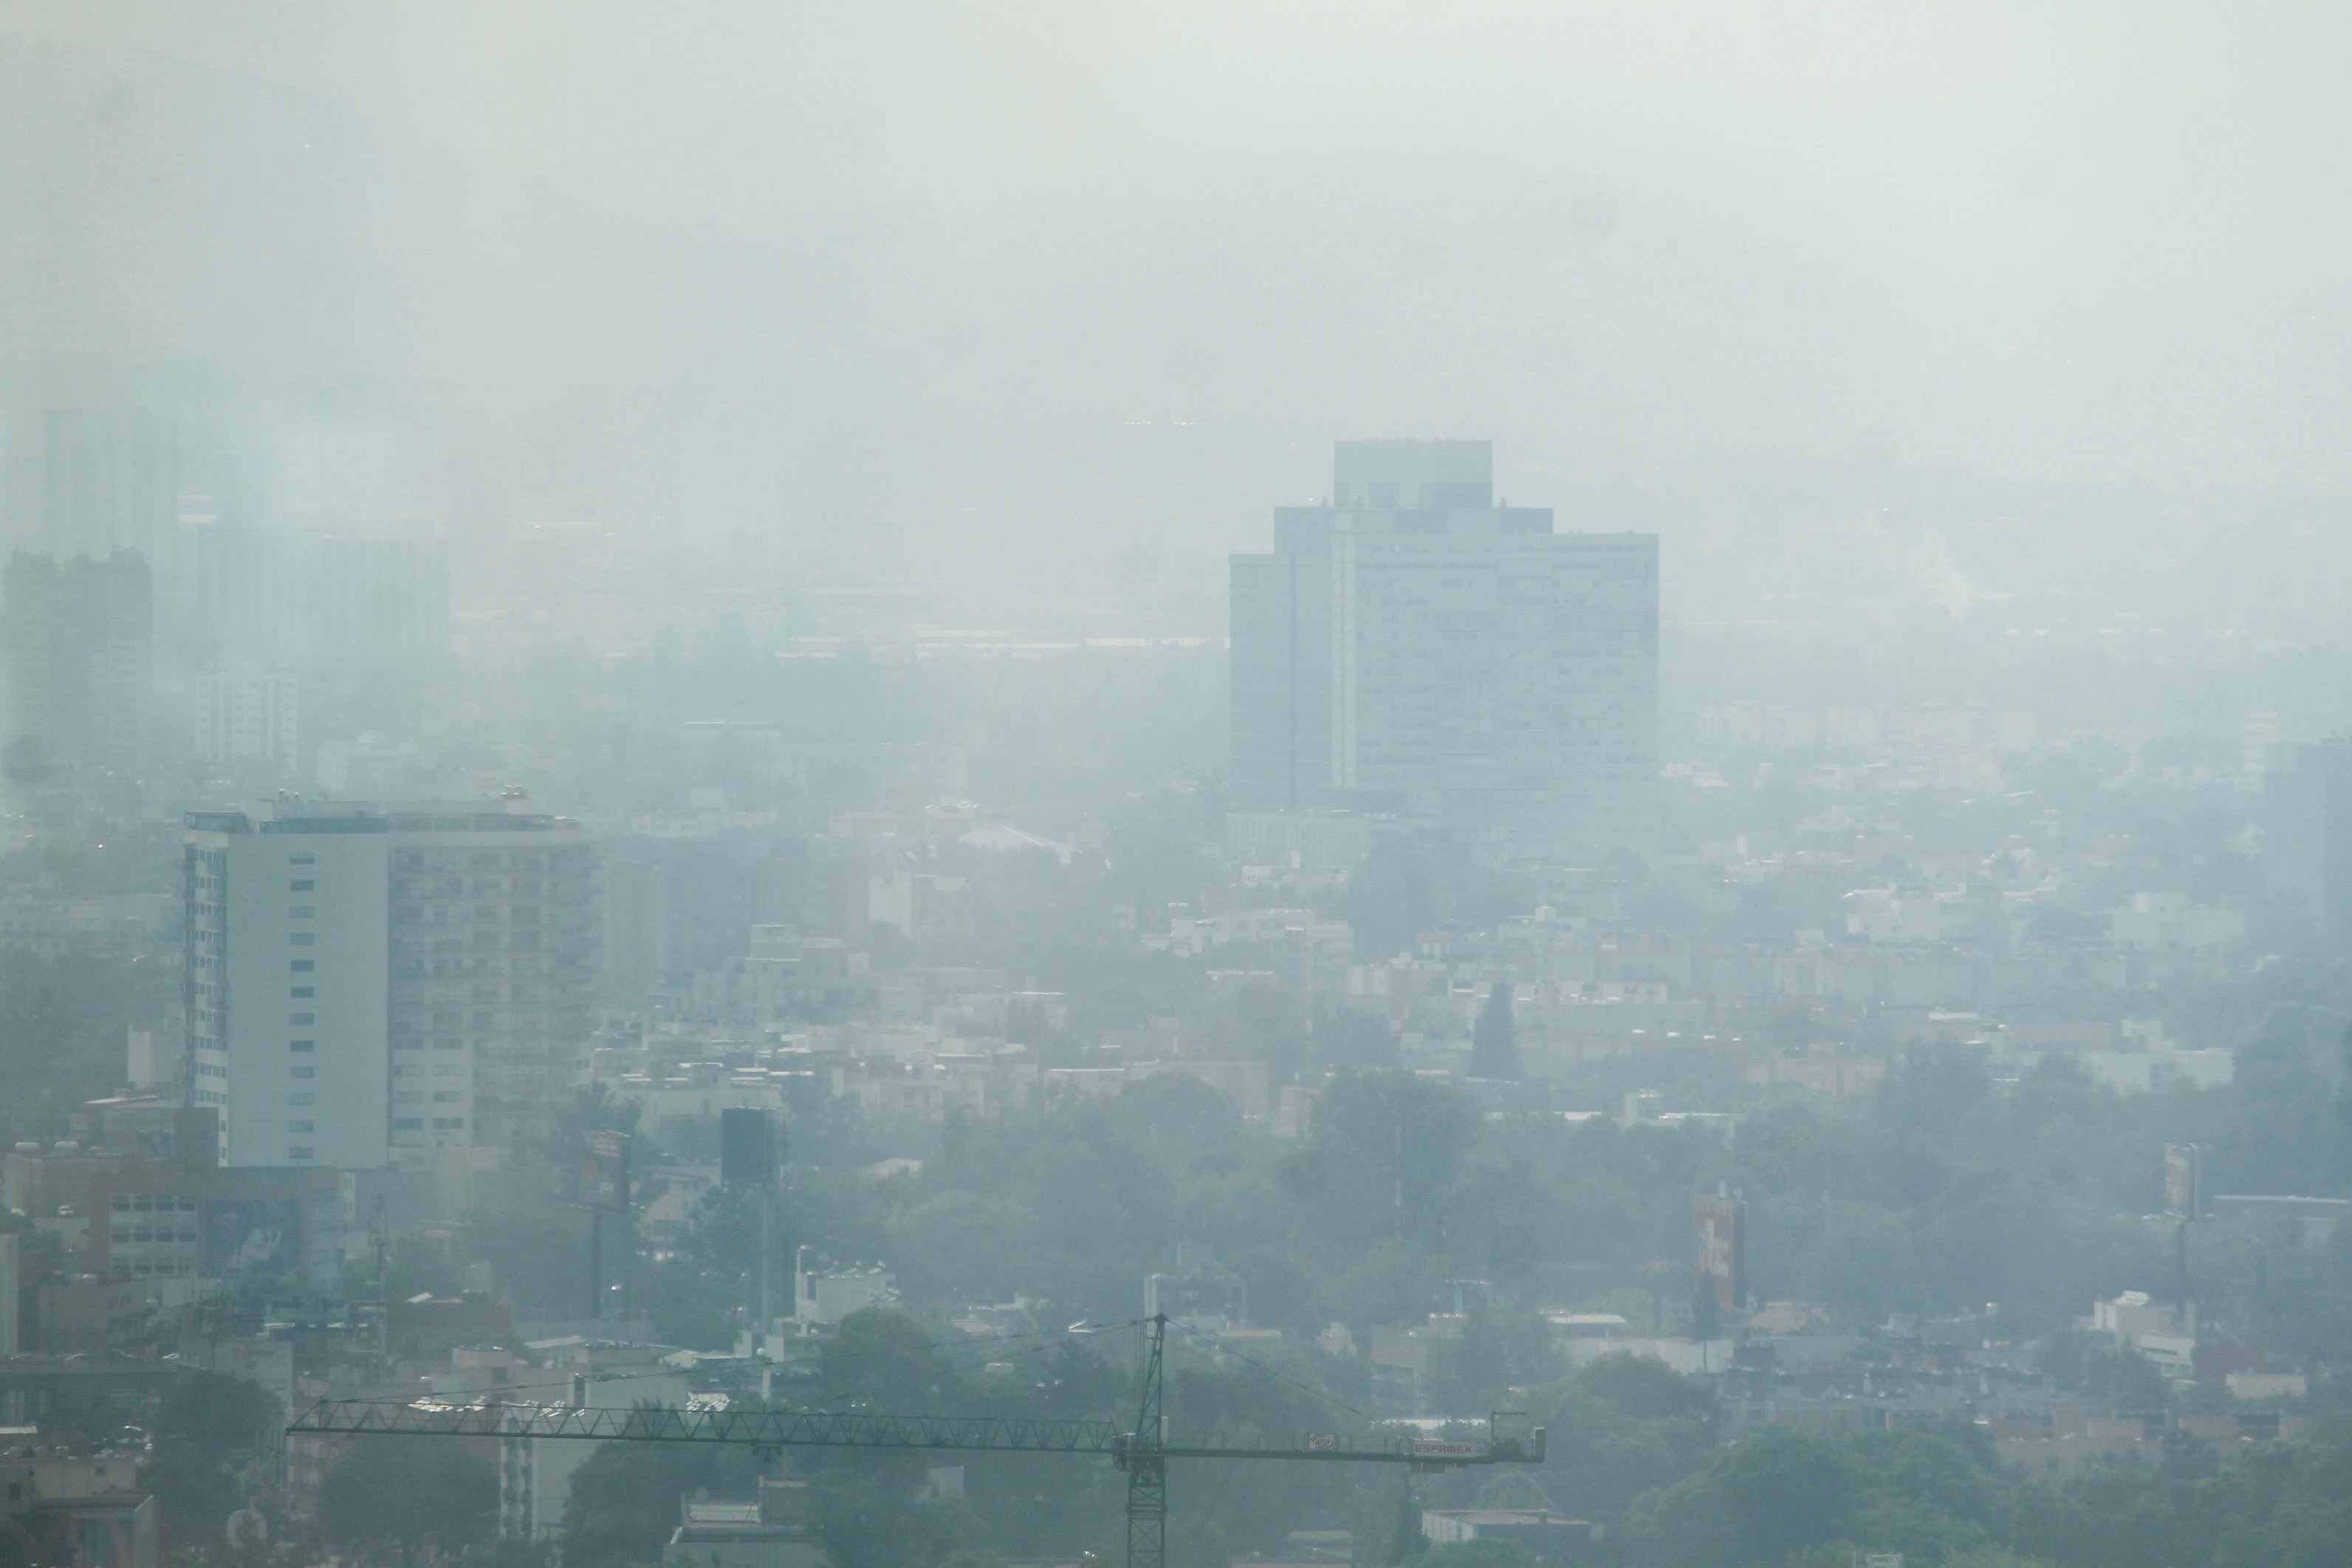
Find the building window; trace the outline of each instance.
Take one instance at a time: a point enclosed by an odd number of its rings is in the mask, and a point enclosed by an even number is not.
[[[314,998],[315,990],[313,987],[297,987],[290,989],[290,997],[294,999],[306,999]]]
[[[315,890],[315,881],[307,878],[292,880],[289,884],[289,891],[299,893],[308,893]]]
[[[315,1040],[293,1040],[289,1043],[289,1051],[302,1052],[311,1051],[315,1046]]]
[[[299,1065],[289,1069],[289,1075],[296,1080],[315,1078],[315,1067],[309,1065]]]
[[[315,1105],[316,1096],[314,1092],[291,1092],[289,1097],[289,1103],[294,1106],[306,1107]]]
[[[395,1131],[406,1131],[422,1130],[423,1119],[418,1117],[394,1118],[393,1126]]]
[[[315,1014],[308,1012],[298,1012],[290,1015],[290,1022],[294,1025],[299,1026],[314,1024],[315,1019]]]
[[[299,920],[310,919],[315,917],[315,905],[289,905],[289,918]]]
[[[305,1120],[289,1121],[289,1129],[290,1133],[308,1134],[314,1131],[314,1124],[312,1121]]]
[[[309,1160],[314,1157],[313,1148],[307,1146],[294,1146],[289,1148],[289,1159],[299,1160]]]
[[[291,961],[290,967],[292,971],[297,973],[310,972],[315,969],[315,961],[310,959],[297,959]]]
[[[315,863],[315,856],[311,854],[296,854],[289,856],[289,864],[298,865],[311,865]]]
[[[462,1129],[464,1123],[462,1117],[435,1117],[434,1125],[436,1130],[450,1130]]]
[[[314,946],[316,939],[315,933],[308,932],[297,932],[290,936],[290,944],[294,946]]]
[[[436,1092],[432,1097],[436,1103],[461,1103],[465,1098],[462,1091],[456,1092]]]

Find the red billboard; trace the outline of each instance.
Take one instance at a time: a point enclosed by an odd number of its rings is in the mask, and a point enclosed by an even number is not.
[[[629,1134],[610,1130],[591,1130],[583,1133],[583,1153],[579,1173],[580,1202],[591,1207],[625,1211],[629,1207]]]
[[[2164,1147],[2164,1180],[2165,1211],[2175,1218],[2192,1218],[2197,1217],[2199,1151],[2197,1145],[2168,1143]]]
[[[1711,1289],[1718,1310],[1738,1311],[1745,1296],[1744,1260],[1744,1201],[1723,1196],[1701,1195],[1696,1200],[1695,1291]]]

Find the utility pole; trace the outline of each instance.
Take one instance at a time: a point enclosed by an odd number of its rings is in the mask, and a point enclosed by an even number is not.
[[[384,1222],[385,1194],[379,1190],[373,1208],[373,1236],[375,1269],[375,1296],[380,1302],[386,1297],[388,1273],[386,1232]]]

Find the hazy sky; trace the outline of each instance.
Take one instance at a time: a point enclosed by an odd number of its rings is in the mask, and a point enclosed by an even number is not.
[[[456,378],[577,379],[597,365],[677,366],[761,340],[737,325],[798,311],[777,346],[845,334],[823,351],[919,385],[1076,412],[1281,423],[1301,430],[1475,433],[1654,453],[1871,454],[2046,478],[2352,487],[2352,346],[2341,260],[2352,237],[2352,11],[2327,5],[944,5],[730,4],[24,4],[19,37],[135,47],[343,104],[425,153],[446,193],[385,215],[398,244],[425,253],[395,326],[425,366]],[[580,212],[626,219],[627,245],[584,236]],[[835,252],[807,238],[846,214],[866,226]],[[720,302],[699,328],[680,322],[698,297]]]
[[[2352,97],[2341,91],[2352,14],[2330,5],[900,5],[554,4],[72,4],[15,8],[40,35],[132,43],[345,99],[425,145],[546,173],[604,203],[675,218],[906,198],[982,203],[1017,191],[1223,159],[1463,155],[1563,172],[1671,207],[1686,218],[1829,263],[2018,280],[2123,281],[2135,291],[2274,295],[2329,283],[2345,231]]]

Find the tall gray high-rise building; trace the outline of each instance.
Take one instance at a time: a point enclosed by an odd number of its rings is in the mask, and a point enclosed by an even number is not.
[[[44,452],[45,543],[47,552],[61,559],[80,556],[103,557],[118,550],[137,551],[159,575],[170,573],[175,561],[178,532],[178,461],[176,427],[169,417],[138,412],[101,410],[51,410],[46,413]]]
[[[2276,901],[2301,909],[2322,927],[2338,936],[2352,930],[2352,737],[2337,737],[2315,744],[2283,747],[2282,765],[2265,778],[2263,850],[2267,895]]]
[[[1332,498],[1325,505],[1276,510],[1274,552],[1232,559],[1231,804],[1239,810],[1353,807],[1499,840],[1517,857],[1583,857],[1654,842],[1657,761],[1658,554],[1654,535],[1555,533],[1551,509],[1496,505],[1490,442],[1409,440],[1338,443]]]
[[[184,995],[194,1101],[221,1108],[225,1161],[236,1166],[487,1166],[542,1138],[572,1082],[589,1028],[596,937],[593,844],[577,822],[490,803],[392,805],[282,801],[243,811],[190,813],[186,822]]]
[[[7,766],[18,778],[37,779],[54,765],[134,778],[150,759],[148,725],[153,680],[152,579],[145,559],[126,549],[100,559],[79,557],[60,561],[48,556],[16,552],[0,581],[0,648],[5,648],[7,721],[5,744]]]

